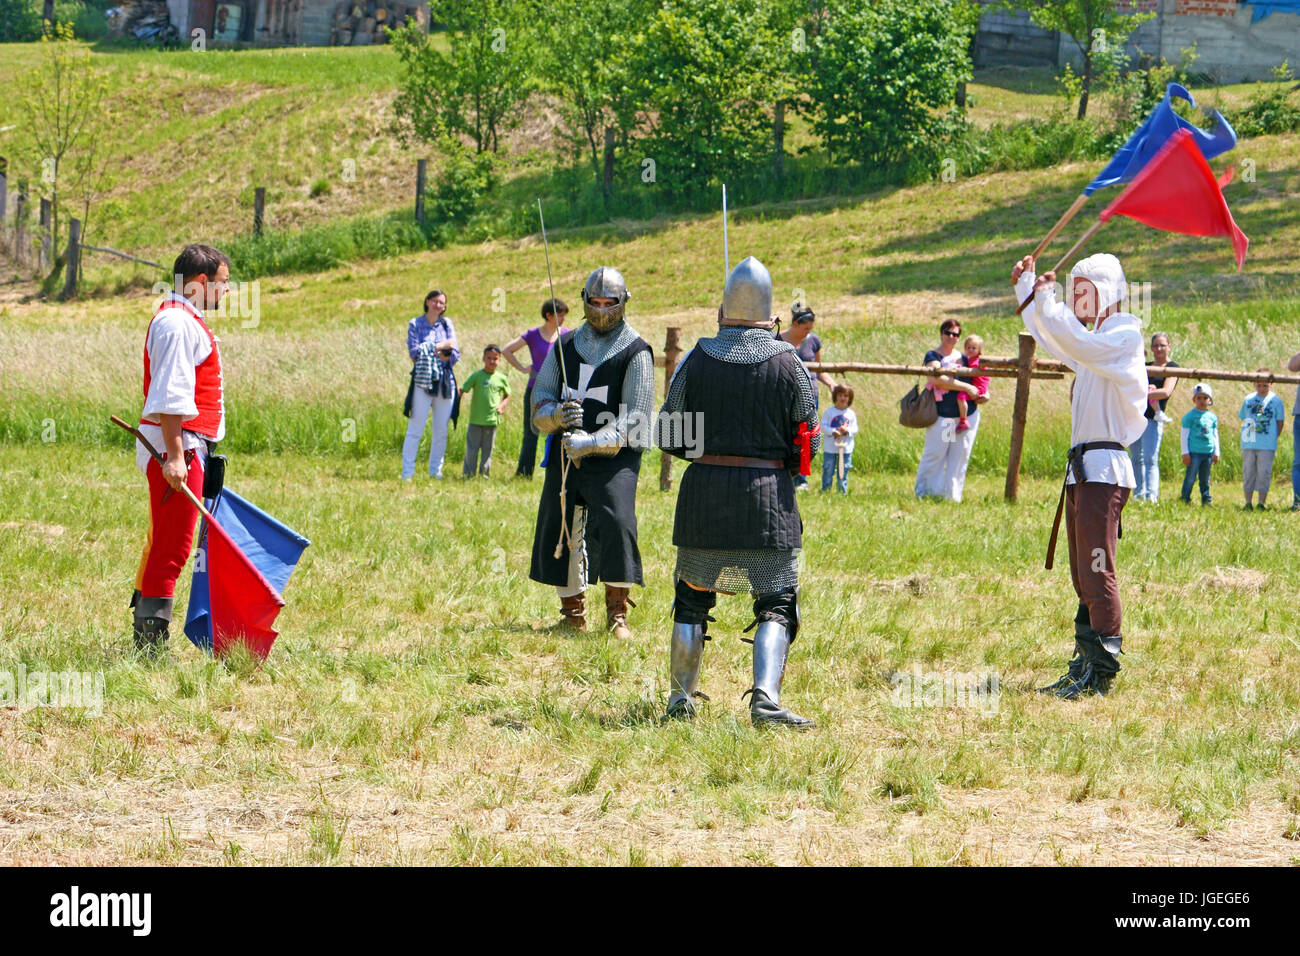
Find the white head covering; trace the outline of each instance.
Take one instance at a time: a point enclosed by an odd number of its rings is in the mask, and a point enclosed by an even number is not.
[[[1097,289],[1098,297],[1097,310],[1099,314],[1126,298],[1127,290],[1127,282],[1120,262],[1113,254],[1097,253],[1079,261],[1070,272],[1071,278],[1083,278],[1092,282]]]

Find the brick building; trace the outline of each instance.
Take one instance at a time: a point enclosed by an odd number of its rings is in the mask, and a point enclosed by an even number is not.
[[[1177,62],[1183,49],[1196,45],[1198,56],[1194,69],[1214,75],[1219,82],[1226,83],[1270,78],[1272,69],[1285,60],[1300,71],[1300,0],[1133,0],[1134,8],[1157,15],[1132,34],[1130,50]],[[1047,65],[1058,67],[1067,62],[1081,63],[1078,49],[1072,38],[1032,26],[1026,13],[992,9],[982,16],[975,52],[976,65]],[[993,0],[978,0],[987,6]]]

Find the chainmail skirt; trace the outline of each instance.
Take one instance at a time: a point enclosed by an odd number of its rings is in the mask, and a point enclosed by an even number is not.
[[[769,594],[797,587],[800,549],[786,550],[755,549],[714,550],[678,547],[675,578],[705,589],[734,594],[745,592],[756,594]]]

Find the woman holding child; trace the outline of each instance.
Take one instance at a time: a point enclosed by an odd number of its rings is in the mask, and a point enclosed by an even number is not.
[[[938,376],[927,388],[933,390],[939,417],[926,431],[926,439],[915,482],[915,494],[919,497],[931,496],[961,502],[967,470],[979,424],[979,406],[988,400],[988,378],[984,376],[965,378]],[[967,338],[962,351],[955,349],[962,333],[960,321],[948,319],[941,324],[939,347],[925,353],[923,364],[933,368],[978,367],[984,340],[974,335]]]

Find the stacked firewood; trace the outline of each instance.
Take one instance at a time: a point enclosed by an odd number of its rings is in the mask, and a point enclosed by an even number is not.
[[[331,45],[364,45],[387,42],[385,27],[396,28],[403,25],[408,16],[422,21],[419,5],[403,3],[398,0],[342,0],[335,8],[330,41]]]
[[[170,26],[170,16],[165,0],[124,0],[106,12],[110,35],[133,37],[149,35],[164,30]]]

